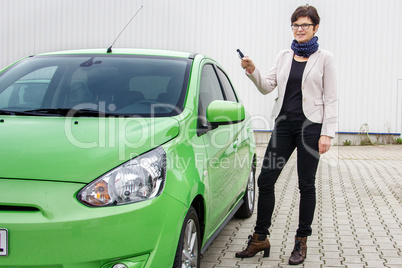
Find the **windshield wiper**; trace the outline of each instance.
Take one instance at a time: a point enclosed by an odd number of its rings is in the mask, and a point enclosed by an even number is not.
[[[94,117],[115,116],[116,116],[116,114],[108,113],[106,113],[102,111],[90,109],[84,109],[64,108],[52,108],[54,109],[48,108],[50,109],[40,109],[25,111],[26,112],[31,112],[36,113],[42,115],[44,114],[49,115],[56,115],[74,117],[78,117],[83,116],[83,117],[87,116]]]
[[[37,114],[42,115],[46,114],[47,115],[57,115],[64,116],[72,109],[62,108],[47,108],[45,109],[37,109],[25,111],[26,112],[36,113]]]
[[[40,115],[40,114],[33,111],[16,111],[4,110],[0,110],[0,114],[3,115],[24,115],[33,116]]]
[[[3,115],[14,115],[14,112],[13,111],[1,110],[0,109],[0,114]]]
[[[79,117],[82,116],[96,116],[101,117],[114,116],[118,116],[118,114],[111,113],[107,113],[103,111],[90,109],[81,109],[77,110],[71,109],[75,111],[73,114],[73,116]]]

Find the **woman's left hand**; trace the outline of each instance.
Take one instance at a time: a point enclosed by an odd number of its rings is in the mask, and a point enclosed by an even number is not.
[[[331,138],[323,135],[323,136],[320,137],[319,142],[319,153],[320,155],[323,154],[329,150],[331,146]]]

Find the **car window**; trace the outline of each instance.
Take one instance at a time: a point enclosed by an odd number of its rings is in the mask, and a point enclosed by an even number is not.
[[[164,76],[150,75],[148,76],[138,76],[134,77],[130,80],[129,89],[131,91],[137,91],[141,92],[144,96],[144,98],[150,99],[154,99],[161,98],[160,94],[168,93],[167,92],[167,90],[169,82],[171,78],[172,77]]]
[[[238,102],[238,100],[235,93],[233,88],[226,74],[219,68],[217,68],[217,71],[219,75],[220,80],[222,83],[223,88],[226,96],[226,100],[234,102]]]
[[[51,79],[56,71],[57,67],[52,66],[35,70],[23,76],[16,80],[10,85],[5,88],[1,93],[0,98],[0,109],[3,109],[5,107],[21,107],[29,109],[33,109],[38,108],[41,106],[43,100]]]
[[[115,55],[63,55],[61,56],[40,56],[28,58],[14,65],[0,76],[0,110],[16,112],[32,111],[41,112],[45,110],[57,111],[70,109],[81,110],[93,110],[115,115],[129,116],[136,115],[148,117],[153,116],[170,116],[179,114],[183,109],[191,65],[191,59],[149,56]]]
[[[216,73],[213,66],[208,64],[203,67],[201,77],[200,87],[199,108],[199,114],[200,118],[205,120],[206,116],[206,111],[208,106],[212,101],[217,100],[224,100],[224,98],[222,90]]]

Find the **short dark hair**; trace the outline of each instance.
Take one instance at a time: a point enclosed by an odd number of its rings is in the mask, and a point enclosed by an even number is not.
[[[307,4],[308,5],[303,6],[299,6],[294,12],[291,17],[291,22],[292,24],[296,21],[301,17],[307,17],[311,20],[313,24],[318,25],[320,22],[320,18],[319,16],[316,8]]]

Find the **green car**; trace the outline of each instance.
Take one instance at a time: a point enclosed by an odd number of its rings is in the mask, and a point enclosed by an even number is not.
[[[132,49],[96,50],[92,49],[49,53],[28,57],[0,71],[0,267],[82,268],[200,267],[200,257],[229,220],[234,216],[246,218],[252,215],[254,204],[256,154],[251,120],[223,69],[217,62],[203,55],[169,51]]]

